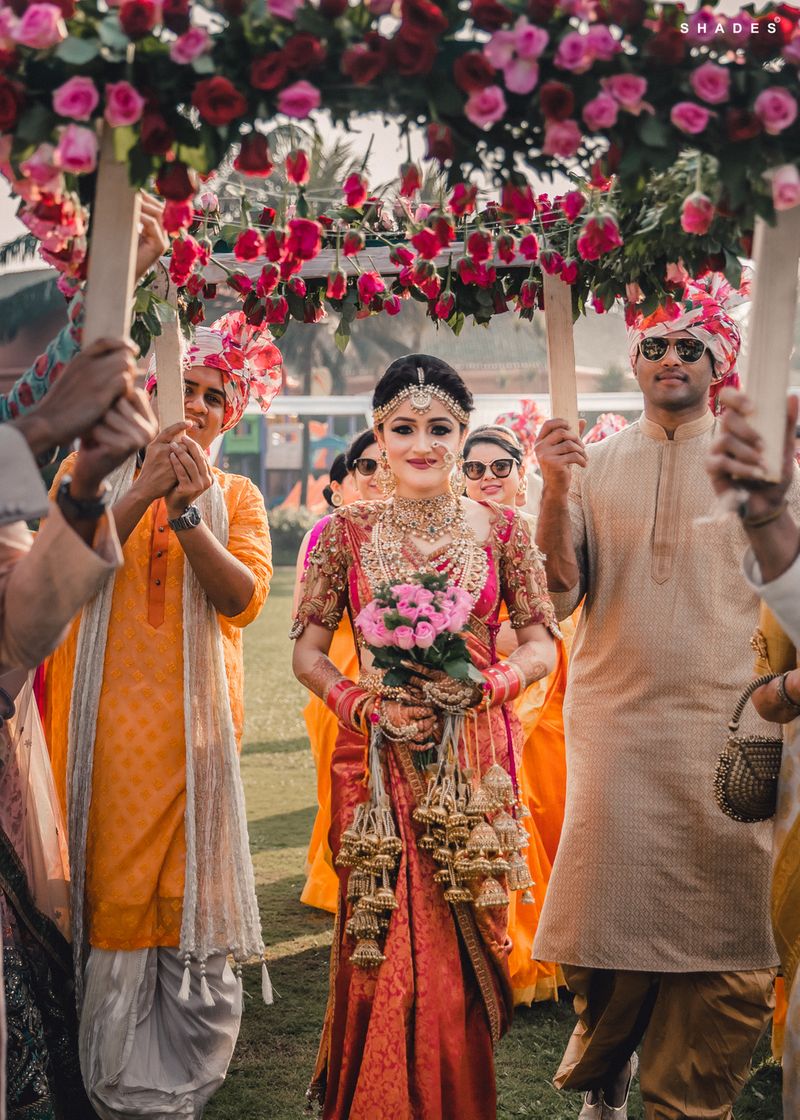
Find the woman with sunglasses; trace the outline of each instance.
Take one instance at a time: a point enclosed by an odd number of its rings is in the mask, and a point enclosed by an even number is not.
[[[497,1112],[493,1049],[511,1019],[505,876],[519,884],[526,865],[509,849],[521,839],[512,815],[498,822],[500,802],[509,803],[522,735],[510,702],[533,680],[546,676],[554,663],[551,608],[529,524],[513,510],[464,498],[459,464],[473,397],[457,372],[436,357],[417,354],[393,361],[375,388],[372,409],[386,503],[361,503],[337,511],[324,530],[309,561],[293,631],[295,674],[336,712],[341,724],[332,763],[332,850],[338,855],[341,890],[332,957],[330,999],[310,1098],[322,1102],[324,1120],[494,1120]],[[361,673],[357,686],[343,678],[329,658],[331,635],[345,612],[356,618],[386,583],[404,586],[418,631],[430,601],[409,584],[419,575],[443,576],[467,616],[463,634],[482,683],[431,672],[411,661],[417,684],[388,682],[359,630]],[[519,639],[513,655],[500,662],[494,645],[500,604],[505,602]],[[436,820],[448,830],[447,851],[425,824],[432,789],[439,788]],[[452,752],[448,764],[429,775],[428,763],[438,750]],[[487,857],[503,850],[510,858],[496,864]],[[367,805],[366,832],[358,832]],[[443,603],[438,624],[448,625]]]
[[[317,789],[318,809],[307,852],[308,875],[301,896],[302,903],[332,912],[336,911],[339,884],[333,865],[328,836],[330,825],[330,764],[338,730],[337,718],[315,694],[311,692],[303,713],[317,773]],[[323,492],[333,510],[356,501],[384,500],[375,480],[378,465],[377,446],[374,431],[371,427],[359,433],[344,452],[336,456],[330,468],[330,482]],[[358,665],[349,617],[345,615],[334,635],[329,656],[343,675],[354,680],[358,677]],[[300,586],[310,553],[331,517],[326,514],[308,533],[301,544],[296,574],[295,605],[299,598]]]
[[[566,775],[562,707],[566,678],[567,659],[564,641],[557,641],[557,665],[548,678],[532,683],[518,699],[515,706],[523,729],[524,743],[518,776],[521,800],[531,814],[524,822],[531,840],[525,854],[533,882],[534,905],[524,905],[513,895],[509,909],[509,935],[514,943],[509,963],[515,1005],[530,1005],[535,1001],[558,1000],[558,987],[564,983],[558,964],[533,960],[531,950],[563,822]],[[511,508],[525,503],[526,490],[522,449],[513,430],[501,425],[487,425],[472,430],[465,443],[463,468],[467,496],[477,501],[490,501]],[[506,612],[501,612],[497,648],[502,657],[512,653],[518,644]]]

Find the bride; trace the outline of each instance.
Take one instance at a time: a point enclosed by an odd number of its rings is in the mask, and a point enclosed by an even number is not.
[[[461,455],[473,400],[460,375],[443,361],[427,355],[410,355],[392,362],[375,388],[372,409],[386,503],[356,503],[335,511],[310,555],[293,629],[295,675],[336,713],[340,727],[332,762],[332,820],[330,838],[340,880],[328,1006],[310,1098],[320,1101],[324,1120],[492,1120],[497,1115],[493,1048],[509,1025],[512,1004],[508,970],[507,891],[532,885],[520,849],[525,843],[516,778],[522,736],[510,703],[522,689],[553,670],[556,626],[542,564],[527,523],[514,510],[462,497]],[[346,610],[352,622],[383,584],[413,583],[421,573],[438,573],[468,592],[473,602],[465,633],[472,661],[483,675],[483,687],[416,667],[419,684],[389,689],[373,666],[363,635],[355,628],[361,674],[357,685],[342,676],[327,656],[333,634]],[[503,603],[517,635],[518,649],[501,662],[495,647]]]

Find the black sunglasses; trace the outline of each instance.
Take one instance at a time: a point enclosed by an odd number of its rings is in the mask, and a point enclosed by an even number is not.
[[[494,478],[508,478],[516,462],[513,458],[500,458],[488,464],[478,461],[464,461],[462,468],[463,472],[470,481],[479,481],[484,475],[486,471],[490,466]]]
[[[652,362],[660,361],[666,354],[672,342],[680,361],[690,364],[694,364],[699,361],[706,351],[707,347],[701,340],[694,338],[683,338],[675,340],[671,340],[661,337],[655,337],[642,340],[639,349],[645,359]]]
[[[354,461],[354,468],[361,476],[368,477],[374,475],[379,465],[377,460],[369,457],[360,457]]]

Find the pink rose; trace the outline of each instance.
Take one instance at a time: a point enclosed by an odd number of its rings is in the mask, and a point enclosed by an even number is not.
[[[511,34],[513,41],[513,48],[519,57],[525,59],[538,59],[546,47],[549,40],[549,35],[543,28],[529,23],[523,16],[517,22]]]
[[[730,68],[720,66],[710,62],[706,62],[693,71],[690,78],[690,83],[696,96],[707,103],[718,104],[728,101],[730,89]]]
[[[99,93],[91,78],[76,76],[65,82],[54,91],[52,101],[54,111],[60,116],[82,121],[89,120],[99,101]]]
[[[408,583],[393,584],[391,589],[396,599],[411,600],[415,598],[419,585]]]
[[[56,181],[60,179],[60,173],[55,164],[55,148],[50,143],[41,143],[31,156],[20,164],[20,169],[26,177],[43,189],[55,192],[54,187]]]
[[[638,116],[642,108],[642,101],[647,89],[647,82],[645,78],[630,74],[618,74],[603,80],[602,85],[615,99],[623,109]]]
[[[280,91],[278,98],[278,111],[287,116],[299,119],[307,118],[311,112],[319,107],[321,100],[320,91],[308,81],[300,80]]]
[[[596,131],[612,127],[617,122],[618,112],[618,106],[616,101],[610,93],[602,92],[584,106],[582,113],[583,119],[590,131]]]
[[[577,240],[577,252],[585,260],[593,261],[623,244],[616,218],[613,214],[606,212],[596,214],[589,217],[584,224]]]
[[[49,3],[34,3],[27,8],[12,35],[13,39],[22,45],[38,50],[45,50],[66,39],[68,32],[60,7]]]
[[[406,650],[410,650],[415,645],[415,635],[412,627],[402,625],[397,627],[391,632],[392,644],[401,649]]]
[[[684,200],[681,213],[681,225],[684,232],[700,235],[707,233],[715,215],[715,208],[710,198],[699,191],[695,191]]]
[[[771,135],[777,135],[794,123],[798,113],[797,101],[789,91],[780,87],[769,87],[756,98],[754,105],[754,111],[761,121],[767,133]]]
[[[575,154],[580,146],[582,139],[582,134],[576,121],[569,118],[565,120],[550,120],[546,122],[544,142],[542,149],[543,154],[567,158]]]
[[[622,49],[619,41],[615,39],[607,24],[597,23],[590,26],[586,38],[589,50],[594,57],[603,61],[610,61]]]
[[[179,65],[190,64],[203,54],[207,52],[211,45],[211,39],[207,31],[199,27],[192,27],[178,38],[172,45],[170,49],[170,59]]]
[[[418,622],[414,629],[415,641],[415,645],[423,650],[431,647],[436,639],[437,635],[431,623],[423,620]]]
[[[416,590],[416,600],[418,604],[427,606],[433,602],[434,597],[433,592],[426,588],[421,587]]]
[[[506,88],[511,92],[519,94],[528,94],[537,86],[539,75],[539,67],[535,61],[523,58],[515,58],[504,68],[504,77]]]
[[[427,619],[434,628],[438,634],[443,632],[446,628],[449,617],[441,610],[430,610],[426,612]]]
[[[498,85],[491,85],[481,89],[474,91],[467,100],[464,111],[467,118],[478,127],[483,128],[495,123],[503,118],[507,109],[504,93]]]
[[[470,612],[459,606],[455,606],[450,609],[448,621],[446,627],[447,631],[453,633],[458,633],[465,627]]]
[[[800,203],[800,171],[795,164],[786,164],[774,169],[766,174],[771,181],[773,203],[776,210],[789,210]]]
[[[267,0],[267,8],[270,14],[276,17],[292,22],[296,19],[297,13],[300,8],[303,4],[303,0]]]
[[[97,162],[98,143],[96,134],[93,130],[73,124],[69,124],[62,130],[55,154],[55,160],[58,166],[64,171],[75,174],[89,173],[95,169]]]
[[[796,28],[789,42],[783,49],[781,53],[783,58],[792,65],[800,67],[800,29]]]
[[[502,69],[512,61],[516,52],[516,37],[513,31],[506,29],[502,29],[495,32],[483,49],[483,54],[496,69]]]
[[[700,134],[706,127],[711,115],[710,111],[704,107],[688,101],[683,101],[676,104],[671,111],[670,118],[672,124],[682,132],[692,135]]]
[[[714,12],[708,9],[701,8],[699,11],[688,17],[688,29],[687,39],[694,44],[710,43],[715,37],[715,28],[720,19]],[[751,23],[752,17],[747,17]]]
[[[106,105],[104,116],[110,126],[115,127],[131,125],[139,121],[142,116],[146,101],[131,84],[125,81],[107,84],[105,89]]]
[[[573,73],[582,73],[589,69],[594,61],[594,57],[589,49],[588,38],[576,31],[571,31],[566,34],[559,44],[554,60],[555,66]]]
[[[406,604],[398,603],[397,609],[406,624],[413,626],[418,620],[421,613],[421,608],[415,604],[407,603]]]
[[[586,204],[586,197],[580,190],[574,190],[566,193],[559,201],[559,206],[570,224],[573,223],[583,210]]]

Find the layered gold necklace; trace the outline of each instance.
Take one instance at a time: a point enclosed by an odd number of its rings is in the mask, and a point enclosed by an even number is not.
[[[373,529],[371,540],[363,549],[363,565],[374,592],[382,585],[406,581],[416,572],[428,571],[442,574],[477,598],[484,586],[488,575],[488,562],[486,553],[468,524],[460,500],[446,493],[432,498],[414,499],[396,496],[385,502]],[[418,549],[416,558],[409,558],[405,552],[410,537],[418,537],[432,546],[448,537],[446,553],[438,549],[426,557]]]

